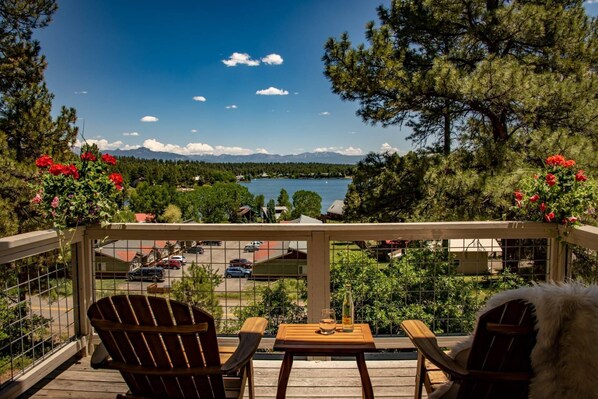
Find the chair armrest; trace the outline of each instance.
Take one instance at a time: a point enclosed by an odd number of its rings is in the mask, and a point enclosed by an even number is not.
[[[109,355],[102,341],[100,343],[95,349],[92,355],[91,359],[90,364],[93,369],[97,369],[102,368],[108,363],[109,359]]]
[[[239,333],[239,345],[235,351],[221,368],[221,371],[226,374],[238,371],[241,368],[252,358],[259,345],[267,324],[266,318],[256,317],[246,319]]]
[[[407,334],[416,348],[422,353],[424,357],[455,379],[464,379],[468,377],[469,371],[460,365],[443,351],[439,347],[435,336],[424,323],[419,320],[405,320],[400,325]]]

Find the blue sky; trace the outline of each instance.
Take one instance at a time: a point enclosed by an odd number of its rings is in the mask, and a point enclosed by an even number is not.
[[[391,0],[335,0],[253,1],[181,0],[165,1],[118,0],[59,0],[59,9],[50,25],[36,34],[48,62],[46,77],[49,89],[55,94],[54,109],[64,105],[76,108],[86,140],[98,143],[103,150],[144,147],[157,151],[168,151],[183,154],[247,154],[261,152],[284,154],[329,150],[351,155],[360,155],[372,151],[408,151],[411,145],[404,140],[409,131],[398,127],[381,128],[365,124],[354,114],[358,104],[343,101],[331,91],[331,86],[323,74],[323,46],[328,37],[337,37],[346,30],[354,43],[364,43],[365,23],[376,19],[376,7],[380,4],[388,5]],[[598,0],[585,3],[589,15],[598,15]]]

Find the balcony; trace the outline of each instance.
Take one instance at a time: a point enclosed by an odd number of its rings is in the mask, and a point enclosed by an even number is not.
[[[451,223],[365,224],[246,224],[242,225],[170,224],[113,224],[106,227],[80,228],[60,239],[54,231],[41,231],[0,239],[0,262],[2,293],[0,313],[8,314],[1,331],[13,331],[9,338],[0,337],[0,397],[15,397],[25,392],[29,395],[48,396],[72,387],[64,396],[111,397],[127,389],[118,374],[89,370],[89,359],[76,357],[88,355],[97,341],[86,317],[86,310],[96,298],[117,293],[140,293],[165,296],[186,295],[193,301],[196,293],[212,299],[211,305],[220,310],[220,340],[225,343],[230,341],[241,317],[255,311],[268,289],[271,293],[283,286],[290,301],[277,308],[262,309],[270,322],[269,334],[262,342],[263,351],[255,361],[257,397],[273,397],[281,358],[269,353],[278,322],[317,322],[320,310],[336,303],[339,269],[359,273],[366,269],[374,274],[406,259],[421,259],[416,267],[429,269],[428,279],[441,282],[445,275],[431,271],[452,265],[450,278],[474,289],[470,299],[480,307],[489,291],[504,289],[510,284],[583,278],[588,279],[576,265],[579,260],[572,249],[580,250],[595,263],[598,249],[598,228],[583,226],[559,239],[556,225],[518,222],[456,222]],[[368,362],[376,396],[412,396],[415,366],[409,342],[390,313],[372,315],[365,301],[356,301],[356,320],[368,322],[376,336],[376,348],[385,353],[371,353]],[[308,360],[296,364],[289,383],[289,397],[338,396],[335,392],[345,389],[347,397],[359,397],[359,378],[353,362]],[[127,272],[135,268],[158,264],[162,259],[181,255],[187,257],[187,266],[165,270],[164,281],[127,281]],[[439,341],[447,345],[460,340],[469,330],[469,321],[455,314],[432,314],[433,326],[446,332]],[[389,301],[409,304],[442,294],[446,288],[425,289],[396,287],[396,292],[387,292]],[[226,269],[233,258],[244,258],[253,263],[251,278],[225,278]],[[207,285],[183,284],[197,280],[189,277],[192,263],[199,264],[208,275]],[[245,244],[262,241],[259,251],[244,252]],[[419,250],[443,257],[412,257]],[[185,251],[202,241],[203,253]]]

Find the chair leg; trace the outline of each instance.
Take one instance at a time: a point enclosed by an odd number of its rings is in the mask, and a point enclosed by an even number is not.
[[[254,374],[253,365],[253,361],[252,358],[246,365],[247,369],[246,374],[247,372],[247,380],[249,399],[253,399],[255,398],[253,372]]]
[[[422,399],[422,391],[425,378],[426,369],[425,368],[425,359],[422,353],[418,351],[415,387],[415,392],[414,399]]]

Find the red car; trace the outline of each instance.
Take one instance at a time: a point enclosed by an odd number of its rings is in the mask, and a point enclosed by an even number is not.
[[[179,269],[183,266],[182,265],[181,261],[174,259],[163,259],[160,263],[159,265],[165,269]]]
[[[253,263],[247,259],[243,258],[234,258],[236,259],[232,259],[228,262],[231,267],[238,266],[242,267],[246,269],[251,269],[253,265]]]

